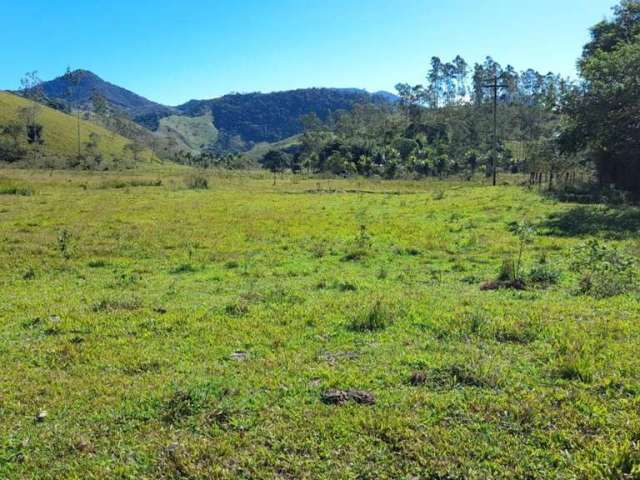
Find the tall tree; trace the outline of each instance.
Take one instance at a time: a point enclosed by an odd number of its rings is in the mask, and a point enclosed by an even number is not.
[[[67,91],[66,95],[70,105],[77,90],[80,84],[82,76],[82,72],[79,70],[73,71],[68,67],[64,75],[67,85]],[[77,155],[79,159],[81,156],[81,109],[76,107],[77,133]]]
[[[583,150],[588,151],[596,166],[601,183],[611,183],[640,195],[640,77],[638,73],[640,62],[640,0],[623,0],[614,10],[614,18],[598,23],[591,31],[591,40],[584,48],[579,64],[580,73],[584,81],[580,89],[574,89],[567,97],[565,108],[569,121],[560,139],[565,152],[573,153]]]

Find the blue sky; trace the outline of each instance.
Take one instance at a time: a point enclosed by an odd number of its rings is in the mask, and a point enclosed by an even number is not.
[[[588,36],[588,28],[609,14],[614,0],[368,0],[32,0],[3,0],[4,27],[0,32],[0,88],[13,89],[26,71],[38,70],[45,81],[63,73],[66,67],[90,69],[101,77],[159,102],[174,105],[193,98],[212,98],[233,91],[271,91],[315,86],[352,87],[392,91],[396,82],[422,83],[430,57],[436,55],[448,60],[459,53],[471,63],[490,55],[503,64],[511,63],[519,70],[529,67],[574,76],[576,60]]]

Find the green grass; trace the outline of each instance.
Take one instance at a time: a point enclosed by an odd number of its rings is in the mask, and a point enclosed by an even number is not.
[[[217,142],[218,138],[218,132],[213,123],[210,115],[206,115],[198,117],[190,117],[174,115],[160,119],[158,134],[166,138],[170,138],[176,141],[179,146],[184,150],[190,151],[194,153],[200,153],[204,148]]]
[[[2,173],[14,184],[29,185],[38,193],[32,196],[0,195],[0,478],[376,478],[633,478],[639,471],[640,408],[640,303],[636,291],[602,300],[576,293],[578,278],[567,269],[573,247],[594,236],[638,256],[638,208],[625,208],[628,231],[606,221],[602,208],[559,203],[516,186],[491,187],[474,183],[427,181],[328,180],[285,177],[274,187],[268,173],[210,174],[206,191],[185,188],[186,169],[166,169],[121,178],[161,180],[161,186],[99,188],[119,178],[112,174],[7,170]],[[524,218],[538,226],[538,234],[524,252],[523,268],[530,268],[544,253],[547,263],[563,272],[558,282],[541,289],[480,291],[482,282],[494,279],[503,260],[517,252],[518,242],[507,226]],[[322,395],[334,390],[370,392],[376,402],[329,404]],[[594,208],[589,233],[574,230],[568,220],[580,208]],[[367,254],[344,260],[349,253],[362,250]]]
[[[36,120],[43,125],[44,140],[43,151],[45,156],[52,158],[64,159],[77,155],[77,122],[76,118],[65,113],[43,106]],[[127,156],[122,150],[131,141],[91,122],[81,120],[81,137],[82,149],[89,142],[91,133],[99,134],[98,150],[103,156],[107,162]],[[18,110],[29,105],[30,101],[15,95],[0,91],[0,126],[4,123],[18,120]],[[145,150],[140,156],[140,161],[149,162],[154,158],[151,150]]]

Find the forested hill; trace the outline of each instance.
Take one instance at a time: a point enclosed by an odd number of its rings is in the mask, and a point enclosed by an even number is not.
[[[176,107],[159,104],[121,87],[108,82],[88,70],[74,70],[51,81],[43,82],[39,86],[48,105],[67,111],[71,108],[92,111],[102,110],[106,113],[123,113],[140,125],[152,131],[157,131],[163,118],[179,115],[194,117],[212,114],[213,123],[220,135],[216,149],[241,151],[261,142],[276,142],[300,133],[304,130],[299,117],[313,112],[325,122],[332,113],[342,110],[351,110],[355,104],[383,104],[397,102],[400,98],[388,92],[369,93],[365,90],[353,88],[311,88],[269,93],[236,93],[213,99],[193,100]]]
[[[208,112],[212,113],[216,127],[230,137],[236,136],[249,143],[278,141],[302,132],[303,126],[300,119],[303,115],[314,113],[325,122],[331,114],[341,110],[351,110],[355,104],[375,103],[379,104],[389,102],[389,97],[382,94],[371,94],[363,90],[351,89],[312,88],[270,93],[231,94],[212,100],[193,100],[176,108],[184,115],[197,116]]]
[[[102,102],[108,107],[125,113],[133,120],[151,115],[166,116],[176,113],[172,108],[156,103],[126,89],[108,82],[88,70],[75,70],[50,81],[42,82],[41,87],[42,91],[48,99],[58,101],[65,105],[86,110],[94,110],[97,103]]]

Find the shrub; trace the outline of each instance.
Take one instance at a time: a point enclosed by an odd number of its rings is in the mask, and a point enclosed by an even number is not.
[[[67,259],[71,258],[72,252],[72,245],[73,237],[71,232],[66,229],[62,229],[58,234],[57,243],[58,249],[63,257],[63,258]]]
[[[638,284],[638,277],[636,265],[634,259],[614,247],[601,243],[597,240],[590,240],[575,248],[572,254],[573,260],[571,266],[572,270],[580,275],[579,288],[580,293],[590,295],[597,298],[604,298],[626,293],[635,289]]]
[[[185,183],[186,187],[190,189],[199,190],[208,189],[208,178],[201,174],[195,174],[190,176],[185,179]]]
[[[193,273],[197,271],[197,270],[194,266],[189,263],[184,263],[177,266],[171,270],[172,275],[173,274],[192,273]]]
[[[561,273],[560,271],[547,261],[546,257],[542,257],[537,263],[532,266],[527,275],[527,279],[530,283],[545,286],[553,285],[557,284],[560,279]]]
[[[516,276],[515,265],[513,260],[510,258],[504,260],[498,272],[497,281],[500,282],[510,282],[515,280]]]

